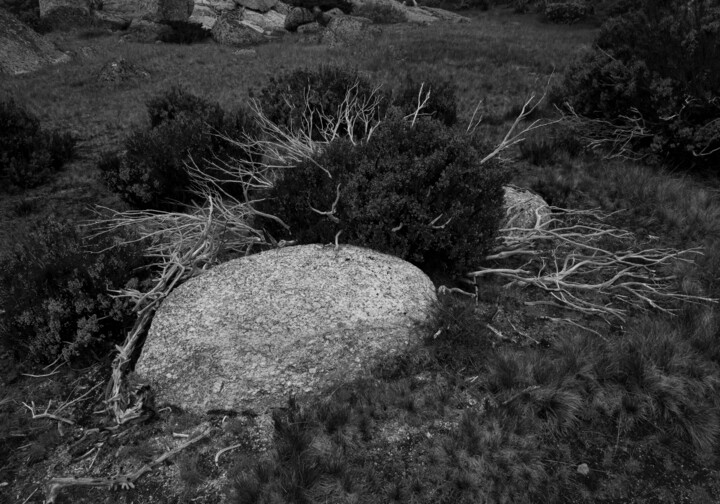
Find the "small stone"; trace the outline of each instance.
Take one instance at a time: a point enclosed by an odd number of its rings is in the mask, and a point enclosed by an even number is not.
[[[578,465],[577,470],[578,473],[584,476],[587,476],[590,472],[589,466],[585,463]]]

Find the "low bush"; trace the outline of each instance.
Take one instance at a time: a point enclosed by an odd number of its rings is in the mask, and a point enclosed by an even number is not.
[[[88,361],[112,348],[112,344],[122,341],[126,330],[135,322],[130,301],[111,297],[108,291],[136,284],[141,280],[137,269],[144,264],[139,245],[111,247],[115,242],[112,236],[90,238],[69,222],[49,220],[40,224],[13,248],[12,252],[0,259],[0,322],[3,346],[12,351],[20,358],[42,363],[50,362],[61,356],[67,360]]]
[[[441,271],[464,273],[477,264],[489,249],[496,234],[502,213],[504,173],[494,161],[479,166],[484,146],[473,147],[472,139],[429,118],[419,118],[414,125],[402,118],[403,113],[393,108],[368,141],[356,145],[345,139],[334,141],[313,160],[284,171],[263,205],[266,212],[279,217],[289,226],[292,234],[288,236],[284,228],[273,222],[268,223],[268,230],[278,238],[296,239],[301,243],[331,243],[342,230],[341,242],[368,247],[406,259],[430,272]],[[328,212],[335,209],[330,215],[322,215],[312,209]]]
[[[419,98],[421,101],[429,91],[429,98],[420,114],[431,116],[447,126],[454,126],[457,122],[457,86],[450,81],[432,78],[419,82],[408,73],[392,103],[405,113],[410,114],[416,110]],[[422,98],[420,95],[422,90]]]
[[[4,179],[9,185],[24,189],[35,187],[44,183],[68,161],[74,157],[76,140],[69,134],[42,130],[38,118],[13,101],[1,101],[0,106],[0,180]]]
[[[352,12],[353,16],[363,17],[371,20],[376,24],[394,24],[406,22],[406,19],[402,11],[388,3],[378,2],[365,2],[354,8]]]
[[[138,128],[125,140],[125,154],[108,153],[101,159],[99,166],[108,187],[119,195],[125,201],[139,208],[152,209],[175,209],[180,205],[190,203],[193,198],[190,188],[191,180],[185,163],[194,162],[201,170],[214,173],[213,163],[223,164],[234,159],[247,159],[246,151],[220,137],[238,138],[245,133],[252,135],[255,125],[250,115],[242,110],[227,114],[220,106],[179,89],[175,88],[151,100],[147,104],[150,128]],[[228,185],[227,190],[232,194],[238,190]]]
[[[590,15],[592,11],[591,7],[583,3],[573,2],[561,2],[557,3],[547,3],[544,10],[544,16],[547,21],[554,23],[573,24],[584,20]]]
[[[568,102],[580,116],[609,123],[607,138],[615,131],[625,132],[621,144],[628,145],[641,155],[650,155],[657,160],[677,165],[714,168],[720,160],[720,15],[720,7],[714,0],[699,0],[691,5],[678,2],[649,2],[605,22],[596,42],[597,48],[587,53],[569,68],[555,102]]]
[[[352,88],[360,101],[371,100],[375,93],[384,105],[379,108],[378,113],[382,114],[389,100],[387,94],[377,88],[356,70],[333,66],[321,66],[315,70],[303,69],[283,74],[276,78],[272,76],[269,84],[262,89],[256,97],[263,112],[270,121],[289,130],[295,131],[304,130],[315,140],[323,140],[322,130],[329,124],[328,118],[337,117],[340,108],[348,93]],[[347,132],[339,131],[341,136]]]
[[[167,21],[164,23],[172,28],[172,32],[162,32],[159,38],[162,42],[178,44],[191,44],[204,41],[212,36],[211,31],[204,28],[201,24],[185,21]]]

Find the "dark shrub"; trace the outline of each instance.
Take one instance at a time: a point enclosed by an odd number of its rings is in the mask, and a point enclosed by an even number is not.
[[[202,24],[184,21],[166,21],[165,23],[172,28],[172,32],[163,32],[159,38],[162,42],[178,44],[191,44],[203,41],[211,37],[211,31],[204,28]]]
[[[353,16],[363,17],[369,19],[376,24],[394,24],[406,22],[406,19],[402,11],[387,3],[375,2],[365,2],[354,8],[352,12]]]
[[[426,118],[419,118],[414,126],[402,118],[402,113],[394,109],[380,125],[368,142],[355,145],[344,139],[332,143],[313,161],[286,170],[263,205],[267,212],[281,218],[293,233],[287,237],[283,228],[270,221],[267,229],[277,237],[296,239],[301,243],[332,243],[337,232],[342,231],[341,242],[367,247],[406,259],[430,271],[445,271],[463,273],[476,266],[489,249],[497,231],[502,212],[504,173],[494,161],[480,167],[482,147],[474,148],[469,137],[447,128],[442,123]],[[338,184],[340,195],[334,219],[314,212],[311,207],[326,212],[332,208]],[[318,165],[330,171],[331,178]]]
[[[14,247],[12,252],[0,259],[0,325],[3,345],[12,350],[19,357],[39,362],[49,362],[62,355],[65,359],[90,360],[94,351],[100,355],[122,340],[125,330],[132,326],[134,318],[130,301],[112,298],[107,291],[137,284],[138,278],[131,279],[143,262],[139,245],[107,248],[114,243],[113,237],[87,238],[71,223],[50,220],[39,225]]]
[[[50,132],[42,130],[38,119],[13,101],[0,102],[0,179],[5,179],[10,185],[24,189],[37,186],[45,182],[69,160],[74,156],[76,139],[66,133]]]
[[[430,94],[429,100],[421,112],[422,115],[428,115],[440,121],[447,126],[452,126],[457,123],[457,86],[452,82],[445,80],[428,79],[420,83],[408,74],[394,99],[394,105],[398,107],[406,114],[411,114],[416,110],[421,89],[423,98],[429,90]]]
[[[568,70],[560,94],[562,98],[555,101],[567,101],[579,114],[620,124],[629,116],[640,117],[646,136],[635,136],[632,147],[678,165],[715,167],[720,158],[720,9],[716,1],[700,0],[691,4],[671,1],[645,2],[640,9],[631,9],[622,16],[610,19],[603,26],[597,41],[597,49],[585,55]]]
[[[549,3],[545,6],[544,15],[546,20],[555,23],[572,24],[586,19],[591,13],[591,7],[583,3],[575,2],[560,2],[556,3]]]
[[[224,112],[218,104],[203,99],[178,89],[174,89],[149,101],[147,105],[151,128],[138,128],[125,140],[125,154],[106,154],[99,163],[99,167],[109,188],[120,195],[124,200],[137,207],[159,209],[175,209],[178,205],[192,202],[191,182],[185,163],[193,161],[202,170],[214,173],[213,162],[222,164],[231,160],[246,157],[246,152],[220,137],[236,138],[246,132],[250,135],[256,126],[250,116],[241,110],[232,114]],[[234,195],[240,189],[228,186],[227,190]]]
[[[304,121],[309,121],[312,125],[311,137],[315,140],[321,140],[321,131],[328,121],[322,116],[336,117],[340,106],[345,99],[348,90],[357,85],[357,95],[362,100],[370,98],[375,89],[371,82],[357,71],[335,66],[322,66],[315,70],[303,69],[283,74],[276,78],[271,77],[269,84],[261,90],[257,98],[263,112],[271,121],[290,130],[299,130],[305,126]],[[389,101],[386,94],[381,91],[377,91],[385,104]]]

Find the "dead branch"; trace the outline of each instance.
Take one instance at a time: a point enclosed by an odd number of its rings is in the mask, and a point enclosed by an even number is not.
[[[244,446],[244,443],[238,443],[240,444],[233,445],[222,449],[217,452],[214,458],[214,459],[216,466],[219,466],[219,459],[222,454],[241,447]]]
[[[518,131],[518,126],[527,118],[536,111],[539,106],[546,98],[553,74],[549,78],[542,95],[536,101],[536,94],[533,92],[523,105],[521,111],[518,115],[502,140],[493,151],[480,160],[481,165],[497,157],[504,151],[524,141],[527,134],[537,129],[549,126],[563,120],[561,119],[545,121],[539,118]]]
[[[429,100],[430,96],[430,90],[429,88],[423,97],[423,91],[425,84],[421,83],[420,89],[418,93],[417,101],[415,110],[409,114],[404,117],[405,120],[411,120],[411,126],[414,126],[420,113],[426,106]]]
[[[253,246],[265,243],[261,232],[253,228],[250,224],[252,217],[258,214],[250,204],[223,197],[206,185],[205,205],[193,207],[189,213],[175,213],[152,211],[138,211],[112,212],[110,218],[99,220],[93,224],[97,234],[121,230],[129,230],[136,236],[127,241],[144,243],[146,247],[146,256],[151,259],[155,278],[152,286],[146,293],[131,288],[114,292],[114,296],[132,299],[138,317],[124,344],[117,347],[118,353],[113,362],[111,381],[106,398],[106,403],[113,412],[118,425],[139,417],[144,407],[142,398],[129,399],[122,383],[132,353],[141,335],[145,333],[155,311],[163,299],[178,285],[219,263],[224,254],[244,254]]]
[[[56,478],[51,479],[46,485],[46,504],[54,504],[59,492],[64,488],[72,486],[87,486],[101,488],[105,488],[111,490],[116,488],[127,489],[134,488],[136,481],[147,473],[151,472],[160,464],[179,453],[183,450],[208,436],[211,430],[207,429],[203,433],[192,439],[165,453],[150,463],[129,474],[108,478],[78,478],[74,477]]]
[[[713,303],[718,301],[709,297],[683,294],[676,289],[677,275],[670,273],[679,263],[692,263],[695,257],[701,253],[700,249],[638,248],[636,237],[628,231],[615,228],[605,223],[609,215],[595,210],[571,210],[549,207],[550,214],[543,217],[537,208],[535,225],[531,228],[506,227],[500,231],[497,245],[487,259],[502,260],[521,255],[527,260],[519,267],[484,267],[467,275],[476,282],[481,276],[496,275],[509,281],[504,286],[536,287],[546,292],[554,299],[549,303],[586,314],[597,315],[608,321],[611,317],[624,322],[630,308],[643,311],[654,310],[674,315],[677,303]]]
[[[65,401],[51,413],[49,412],[53,402],[51,399],[42,414],[37,412],[34,401],[33,400],[29,406],[26,402],[21,403],[30,411],[33,420],[38,419],[51,419],[71,425],[75,425],[74,421],[59,415],[69,407],[85,398],[102,384],[98,383],[80,396],[70,401]]]
[[[329,211],[321,211],[316,209],[310,205],[310,209],[314,212],[318,214],[326,216],[335,223],[340,223],[339,219],[335,216],[336,208],[340,198],[340,190],[341,184],[338,184],[336,188],[336,197]]]
[[[635,108],[631,108],[628,115],[621,115],[614,121],[599,119],[593,119],[579,115],[569,103],[565,103],[566,114],[563,110],[563,122],[571,127],[585,144],[590,151],[602,152],[605,159],[619,158],[636,161],[643,158],[647,155],[640,153],[633,149],[638,139],[654,137],[639,110]]]

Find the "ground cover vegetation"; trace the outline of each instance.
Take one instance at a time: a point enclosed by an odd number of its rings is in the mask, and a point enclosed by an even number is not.
[[[288,39],[257,48],[258,60],[240,60],[227,49],[211,45],[118,45],[111,34],[93,39],[108,58],[123,55],[153,71],[150,82],[106,88],[92,81],[100,62],[77,60],[66,67],[0,82],[1,91],[38,114],[33,131],[70,130],[78,140],[77,157],[45,184],[2,199],[3,235],[17,237],[17,246],[1,246],[3,290],[0,319],[7,348],[48,365],[44,370],[5,355],[0,360],[4,378],[0,403],[0,481],[13,502],[189,502],[491,502],[714,502],[720,497],[718,460],[720,361],[717,308],[701,299],[720,296],[720,200],[713,179],[667,172],[578,133],[599,118],[579,113],[588,105],[569,83],[586,56],[572,64],[576,45],[591,43],[597,33],[586,27],[553,26],[497,7],[456,28],[389,26],[375,51],[362,46],[329,49]],[[274,450],[254,454],[246,428],[256,420],[243,415],[199,418],[167,405],[133,407],[145,389],[117,376],[127,371],[153,308],[172,285],[190,277],[196,269],[283,240],[365,244],[399,254],[427,269],[438,283],[476,296],[443,295],[417,349],[311,401],[293,402],[274,416]],[[496,246],[500,185],[508,181],[532,188],[547,199],[563,224],[587,211],[602,212],[605,227],[623,232],[621,240],[601,239],[595,244],[612,255],[633,251],[701,248],[691,261],[673,261],[636,279],[640,283],[681,295],[667,298],[669,314],[640,303],[609,323],[587,312],[566,310],[543,291],[488,274],[475,293],[457,274],[480,268],[518,269],[528,258],[502,257]],[[554,108],[528,106],[527,96],[542,93],[551,74],[562,82],[552,96],[572,101],[577,114],[543,129],[532,129],[535,120],[553,121]],[[53,214],[88,218],[87,203],[111,206],[90,229],[46,221]],[[544,268],[570,260],[567,250],[545,244]],[[77,51],[87,40],[70,33],[57,40]],[[584,298],[600,306],[614,299],[589,291]],[[266,195],[268,206],[249,207],[243,198]],[[255,88],[249,112],[233,113]],[[512,132],[528,130],[525,142],[514,143]],[[611,27],[625,19],[613,19],[599,34],[598,45]],[[15,104],[11,117],[30,116]],[[660,162],[677,159],[658,149]],[[121,290],[124,296],[109,297],[107,289]],[[78,370],[96,357],[101,363]],[[477,265],[480,255],[496,258]]]

